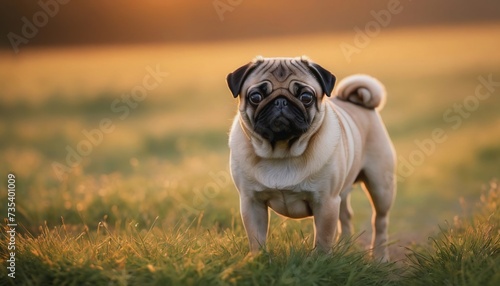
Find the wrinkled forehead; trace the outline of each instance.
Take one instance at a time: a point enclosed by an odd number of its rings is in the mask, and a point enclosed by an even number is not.
[[[291,83],[299,81],[310,85],[317,91],[321,90],[321,87],[306,65],[300,58],[264,58],[260,64],[254,69],[244,84],[242,91],[246,91],[247,88],[255,84],[257,84],[263,81],[270,81],[274,89],[281,88],[289,88]]]

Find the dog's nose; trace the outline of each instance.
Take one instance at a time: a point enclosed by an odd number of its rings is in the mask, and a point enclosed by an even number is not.
[[[288,100],[285,98],[280,97],[280,98],[275,99],[274,103],[276,107],[281,108],[282,108],[288,105]]]

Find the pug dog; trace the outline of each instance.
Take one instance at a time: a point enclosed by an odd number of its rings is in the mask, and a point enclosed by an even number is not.
[[[372,221],[373,231],[371,246],[375,259],[389,261],[388,234],[389,212],[396,193],[395,176],[395,152],[385,127],[378,112],[384,106],[386,95],[384,86],[375,78],[365,75],[353,75],[342,80],[333,93],[336,78],[327,70],[303,56],[295,58],[258,58],[227,75],[227,83],[233,96],[239,98],[239,108],[232,125],[229,137],[231,176],[239,192],[241,216],[248,238],[251,252],[258,252],[265,244],[269,223],[269,208],[284,216],[298,219],[312,216],[314,221],[314,237],[315,249],[329,253],[337,236],[337,226],[343,236],[352,235],[350,192],[354,183],[361,182],[370,199],[373,211]]]

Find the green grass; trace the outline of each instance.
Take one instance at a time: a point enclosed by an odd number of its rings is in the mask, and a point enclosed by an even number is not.
[[[386,276],[394,266],[369,262],[362,251],[353,250],[350,243],[341,243],[335,247],[334,254],[330,256],[313,254],[301,243],[302,239],[297,233],[293,234],[282,231],[274,235],[272,239],[279,239],[281,243],[271,243],[276,248],[271,252],[265,252],[256,256],[248,256],[245,238],[240,227],[223,231],[214,227],[208,229],[201,227],[195,220],[192,224],[179,224],[168,232],[152,225],[144,230],[131,221],[122,229],[111,230],[105,223],[100,223],[95,231],[84,228],[81,233],[71,234],[65,225],[54,228],[42,227],[42,232],[36,239],[26,234],[19,238],[17,281],[31,282],[37,285],[58,285],[70,282],[76,285],[87,283],[122,285],[221,285],[282,285],[302,283],[322,285],[329,284],[334,281],[342,285],[382,285],[391,282],[391,278]]]
[[[441,230],[438,236],[431,238],[432,248],[416,250],[409,257],[410,274],[406,279],[411,285],[498,285],[500,281],[500,188],[492,181],[491,190],[482,196],[482,201],[471,218],[456,217],[454,223]]]
[[[132,220],[112,226],[105,218],[95,225],[67,226],[63,220],[58,226],[52,227],[46,224],[40,227],[38,236],[33,236],[27,231],[17,237],[16,280],[2,280],[13,285],[17,283],[35,285],[93,284],[100,285],[327,285],[497,285],[500,280],[500,211],[500,188],[493,181],[491,189],[482,196],[482,202],[475,208],[473,217],[457,217],[454,222],[431,239],[431,246],[420,246],[412,250],[404,264],[380,263],[370,260],[365,251],[359,249],[355,241],[340,241],[334,246],[332,255],[318,254],[310,250],[310,234],[305,235],[296,224],[293,231],[283,223],[270,232],[269,250],[254,256],[248,255],[247,240],[235,214],[230,227],[224,228],[218,226],[202,227],[203,214],[190,221],[181,219],[171,228],[159,227],[157,217],[147,226]],[[6,239],[1,239],[2,257],[6,257]],[[6,269],[2,268],[2,275],[6,275]],[[7,233],[2,229],[2,237]]]
[[[16,61],[1,52],[0,125],[0,176],[4,183],[8,172],[16,174],[17,265],[16,280],[6,279],[6,230],[2,229],[0,245],[0,284],[55,285],[150,285],[181,284],[196,285],[269,284],[364,285],[477,284],[498,282],[498,188],[487,183],[500,177],[498,135],[500,100],[497,90],[456,129],[442,119],[443,113],[475,92],[478,76],[491,74],[494,80],[500,80],[498,53],[483,51],[499,41],[497,25],[463,31],[459,29],[386,31],[349,64],[334,48],[340,41],[353,41],[350,35],[326,36],[197,45],[90,50],[23,52],[24,61]],[[256,257],[247,256],[248,246],[239,215],[238,195],[229,176],[227,137],[237,103],[228,92],[224,80],[226,74],[256,54],[273,55],[308,54],[341,78],[350,73],[365,72],[380,77],[389,92],[388,104],[381,113],[399,156],[407,159],[416,148],[414,141],[428,139],[434,128],[442,128],[448,137],[398,186],[398,193],[391,215],[389,247],[394,263],[382,264],[371,261],[366,252],[370,233],[371,206],[359,187],[353,193],[355,240],[339,242],[331,256],[312,254],[312,219],[288,220],[272,214],[268,251]],[[154,66],[158,63],[170,76],[122,121],[110,108],[111,102],[141,83],[145,66]],[[81,131],[97,128],[102,118],[110,118],[116,127],[61,181],[51,167],[54,162],[65,163],[67,145],[74,148],[85,138]],[[7,214],[7,194],[3,190],[0,194],[0,218]],[[76,61],[66,71],[66,58],[80,52],[84,61]],[[463,216],[454,221],[464,205],[469,206],[478,201],[482,192],[486,194],[478,208],[465,207]],[[461,44],[465,37],[476,42],[465,54]],[[401,38],[412,49],[400,49]],[[392,57],[373,57],[373,53]],[[444,51],[454,57],[442,57]],[[93,66],[103,67],[97,73]],[[228,51],[221,59],[220,51]],[[80,78],[72,73],[78,69]]]

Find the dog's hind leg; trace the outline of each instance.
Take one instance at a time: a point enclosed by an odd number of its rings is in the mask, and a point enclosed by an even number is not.
[[[371,247],[372,249],[374,258],[384,261],[389,261],[388,238],[389,212],[393,202],[396,192],[394,176],[394,166],[386,166],[386,168],[379,168],[382,166],[374,166],[370,169],[369,165],[364,171],[362,180],[364,189],[366,190],[370,198],[373,211],[372,220],[372,226],[373,230]]]
[[[345,238],[349,238],[353,232],[353,226],[351,220],[353,213],[350,201],[352,186],[350,185],[344,189],[340,194],[341,200],[339,218],[339,227],[341,236]]]

